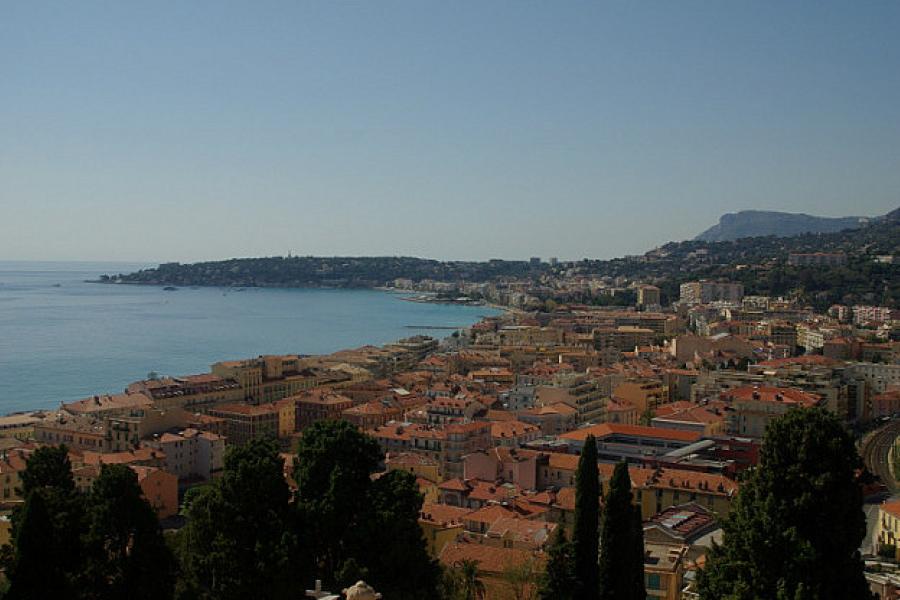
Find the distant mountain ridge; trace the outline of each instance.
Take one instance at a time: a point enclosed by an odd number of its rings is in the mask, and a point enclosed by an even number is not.
[[[696,240],[712,242],[723,241],[731,241],[744,238],[772,236],[787,237],[809,233],[832,233],[847,229],[858,228],[873,220],[867,217],[822,217],[799,213],[790,213],[775,211],[746,210],[735,213],[729,213],[722,216],[717,224],[696,236]]]

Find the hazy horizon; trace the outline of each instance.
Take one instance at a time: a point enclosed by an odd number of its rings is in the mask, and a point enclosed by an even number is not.
[[[413,256],[446,260],[607,258],[644,252],[668,241],[691,239],[730,212],[771,209],[830,217],[882,215],[900,205],[900,4],[891,2],[722,5],[694,2],[524,4],[512,2],[457,4],[388,1],[377,3],[201,3],[14,3],[6,6],[0,28],[0,260],[55,261],[190,262],[252,256]]]

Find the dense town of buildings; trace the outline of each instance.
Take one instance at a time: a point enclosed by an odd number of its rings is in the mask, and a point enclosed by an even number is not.
[[[422,336],[320,356],[267,356],[214,363],[209,373],[135,381],[122,392],[61,404],[57,410],[1,418],[3,505],[7,515],[20,499],[17,482],[29,454],[39,444],[66,444],[79,488],[87,489],[104,463],[130,465],[162,520],[175,516],[184,490],[218,476],[227,446],[260,437],[278,438],[287,454],[307,426],[322,420],[345,419],[373,437],[385,452],[384,469],[414,473],[424,496],[420,524],[432,556],[449,565],[466,559],[477,561],[488,589],[502,589],[508,565],[526,563],[541,567],[552,531],[572,527],[577,456],[588,434],[597,438],[601,482],[607,486],[615,462],[628,461],[636,503],[644,520],[647,590],[653,598],[689,598],[694,575],[740,490],[738,475],[755,464],[766,425],[794,407],[823,407],[859,429],[900,411],[900,313],[875,306],[835,306],[822,315],[790,299],[744,295],[743,285],[726,281],[695,281],[680,285],[681,298],[664,308],[659,288],[649,282],[573,276],[540,282],[454,283],[438,281],[394,282],[398,287],[475,296],[508,306],[504,315],[488,318],[441,341]],[[882,546],[896,548],[900,537],[900,509],[891,503],[883,507],[875,536]],[[581,302],[587,297],[614,297],[633,293],[631,306],[605,306]],[[840,258],[797,255],[807,265]]]

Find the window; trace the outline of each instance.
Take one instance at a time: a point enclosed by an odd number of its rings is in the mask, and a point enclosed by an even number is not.
[[[660,574],[647,574],[647,589],[654,590],[661,590],[660,583]]]

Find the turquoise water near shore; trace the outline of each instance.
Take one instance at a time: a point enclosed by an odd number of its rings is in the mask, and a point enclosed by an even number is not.
[[[176,291],[165,291],[160,287],[84,283],[105,273],[124,273],[152,265],[116,263],[0,262],[0,413],[58,406],[60,402],[83,398],[95,393],[119,392],[130,382],[145,377],[150,370],[166,376],[205,372],[214,361],[270,354],[290,353],[317,354],[368,344],[381,344],[419,333],[443,338],[450,330],[415,329],[407,326],[444,327],[466,327],[486,315],[498,314],[493,308],[415,303],[400,300],[394,293],[372,290],[275,289],[246,288],[241,291],[218,288],[180,288]]]

